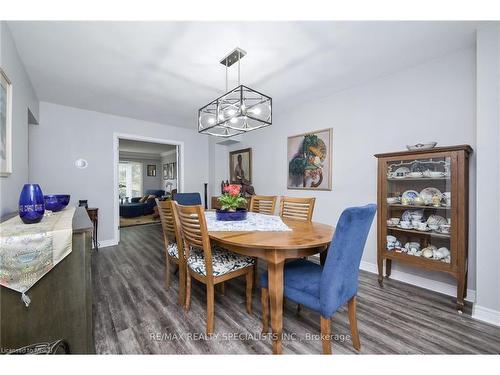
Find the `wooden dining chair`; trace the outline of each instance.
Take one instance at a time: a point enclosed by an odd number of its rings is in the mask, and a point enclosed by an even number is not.
[[[245,275],[246,279],[246,310],[250,315],[252,311],[252,295],[254,258],[237,254],[211,244],[207,228],[204,210],[201,205],[193,206],[184,206],[174,203],[175,208],[174,221],[178,223],[183,237],[183,248],[186,255],[187,270],[186,297],[186,309],[189,310],[191,297],[191,279],[193,278],[206,285],[207,301],[207,321],[206,332],[211,335],[214,331],[214,286],[234,278]]]
[[[250,200],[249,211],[252,212],[270,215],[274,215],[277,200],[277,196],[265,196],[253,195]]]
[[[172,263],[177,265],[179,274],[179,293],[178,302],[181,306],[185,304],[186,265],[185,256],[179,257],[179,248],[182,248],[182,244],[179,229],[174,220],[174,210],[173,201],[169,200],[161,201],[156,197],[156,201],[160,218],[164,240],[165,248],[165,286],[168,290],[170,286],[170,268]],[[185,254],[182,251],[181,254]]]
[[[354,207],[344,210],[339,220],[331,243],[328,252],[324,266],[303,259],[299,259],[285,264],[284,273],[284,297],[313,310],[320,313],[321,339],[324,354],[331,354],[330,330],[332,317],[339,308],[347,303],[353,346],[358,351],[361,347],[357,325],[356,312],[356,298],[358,287],[359,266],[366,241],[377,208],[375,204],[371,204],[361,207]],[[262,304],[263,332],[267,333],[269,329],[269,303],[268,280],[267,274],[263,274],[261,278],[261,298]]]
[[[302,198],[288,197],[282,196],[280,203],[280,216],[285,219],[290,219],[306,221],[312,221],[312,217],[314,209],[315,202],[315,198]]]

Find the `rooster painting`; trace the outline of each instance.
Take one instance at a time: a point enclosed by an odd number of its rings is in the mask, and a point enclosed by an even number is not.
[[[315,189],[331,189],[330,169],[331,167],[331,129],[325,130],[289,138],[289,162],[288,167],[289,177],[288,188]],[[295,152],[290,148],[295,146]]]

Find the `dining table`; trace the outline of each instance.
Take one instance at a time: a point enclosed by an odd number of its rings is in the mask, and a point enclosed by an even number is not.
[[[282,219],[282,222],[290,229],[285,231],[247,230],[212,230],[208,229],[211,242],[236,253],[261,259],[267,263],[268,283],[270,302],[272,336],[272,348],[273,354],[282,354],[283,314],[284,270],[285,260],[294,259],[320,254],[320,260],[323,264],[326,255],[326,251],[332,239],[335,228],[332,226],[320,223],[293,219]]]

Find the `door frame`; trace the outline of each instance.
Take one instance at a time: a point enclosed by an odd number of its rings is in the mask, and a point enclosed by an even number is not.
[[[114,221],[113,219],[114,227],[114,243],[118,244],[120,239],[119,220],[119,191],[118,184],[119,178],[118,174],[119,152],[119,139],[128,140],[133,140],[154,143],[174,145],[177,146],[177,179],[178,191],[180,192],[184,191],[184,142],[175,140],[153,137],[149,137],[136,134],[113,132],[113,169],[114,193],[113,197],[114,201]]]

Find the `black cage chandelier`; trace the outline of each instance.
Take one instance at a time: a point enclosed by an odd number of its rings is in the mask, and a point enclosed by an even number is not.
[[[198,110],[198,132],[215,136],[227,138],[271,125],[272,123],[272,98],[248,87],[240,84],[240,61],[247,53],[241,49],[237,48],[219,62],[226,67],[226,93]],[[228,68],[237,62],[238,64],[238,86],[228,92]]]

